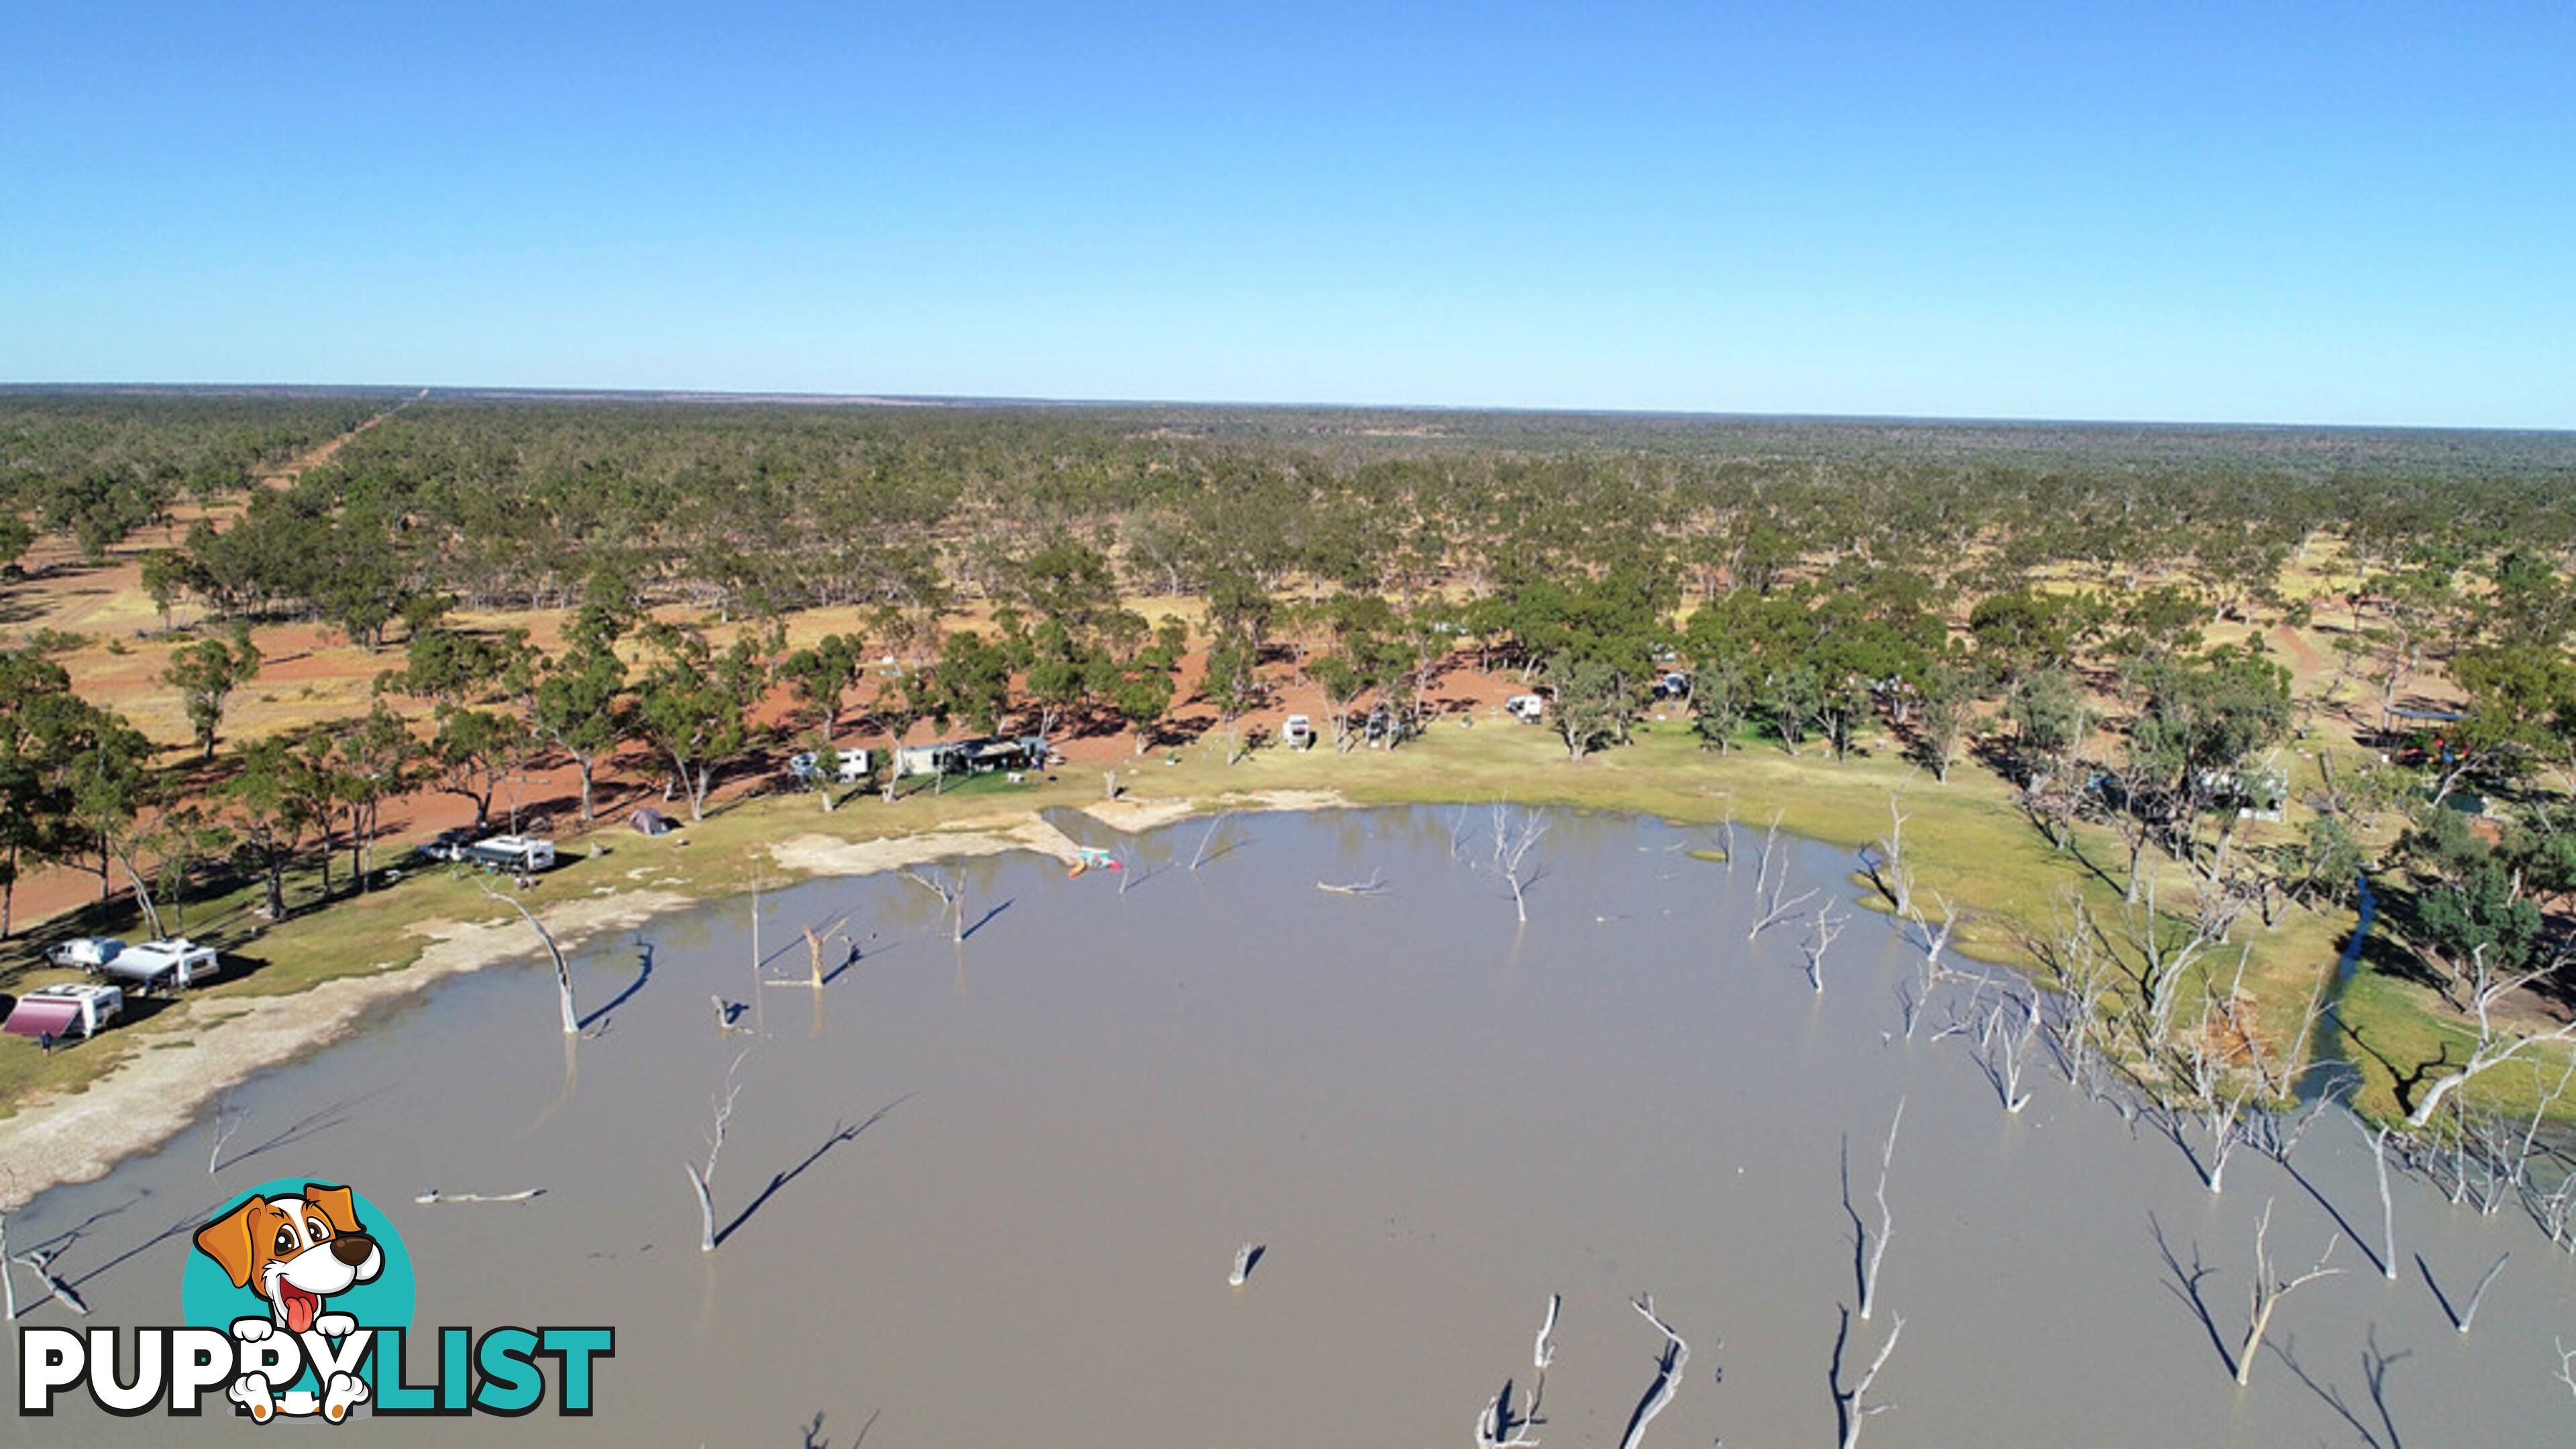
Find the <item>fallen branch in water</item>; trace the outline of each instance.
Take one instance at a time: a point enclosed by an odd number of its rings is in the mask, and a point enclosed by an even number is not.
[[[70,1285],[52,1272],[50,1266],[54,1253],[42,1251],[30,1251],[7,1260],[24,1266],[35,1274],[46,1295],[23,1309],[16,1305],[13,1286],[9,1294],[9,1314],[12,1319],[41,1305],[49,1299],[60,1301],[77,1316],[87,1317],[91,1311]],[[0,1273],[5,1273],[5,1267],[0,1267]]]
[[[491,1195],[472,1193],[447,1194],[433,1188],[415,1196],[414,1203],[425,1205],[456,1203],[524,1203],[544,1194],[545,1188],[533,1188],[511,1193]]]
[[[1385,888],[1381,872],[1376,872],[1368,881],[1343,884],[1337,884],[1320,881],[1316,883],[1319,890],[1333,893],[1358,895],[1378,893]]]

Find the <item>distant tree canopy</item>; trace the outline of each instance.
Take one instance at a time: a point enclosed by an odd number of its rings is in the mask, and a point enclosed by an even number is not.
[[[260,664],[245,626],[293,620],[321,626],[386,659],[367,718],[317,741],[245,741],[214,821],[269,880],[298,849],[364,840],[366,812],[394,785],[426,778],[492,812],[495,786],[531,755],[573,762],[590,819],[595,775],[632,745],[700,812],[717,779],[784,727],[823,749],[857,726],[899,745],[913,727],[1132,729],[1139,750],[1171,737],[1176,712],[1210,709],[1234,759],[1242,715],[1289,687],[1315,689],[1340,747],[1404,742],[1439,697],[1439,672],[1469,659],[1550,695],[1549,721],[1572,757],[1625,744],[1648,709],[1686,703],[1703,744],[1844,756],[1889,742],[1945,780],[1963,759],[1991,761],[2061,848],[2081,820],[2119,830],[2137,883],[2151,846],[2269,914],[2274,896],[2245,888],[2233,821],[2277,746],[2348,683],[2391,707],[2439,675],[2460,709],[2421,782],[2332,790],[2417,812],[2471,780],[2519,791],[2544,773],[2576,780],[2576,444],[2544,435],[2107,428],[1276,409],[785,406],[473,397],[115,397],[0,390],[0,590],[26,589],[23,561],[134,559],[164,628],[185,633],[161,674],[212,762],[230,697]],[[128,827],[157,812],[149,749],[125,722],[74,700],[41,649],[5,656],[0,881],[26,861],[147,864]],[[2409,918],[2436,953],[2508,953],[2555,856],[2521,846],[2508,864],[2446,869]],[[2361,865],[2360,832],[2328,818],[2276,853],[2300,900],[2331,896]],[[2337,676],[2297,701],[2261,642],[2276,621],[2330,623]],[[828,607],[831,632],[790,651],[786,615]],[[523,632],[474,625],[488,609],[558,612]],[[336,437],[339,447],[289,480],[284,466]]]
[[[814,605],[922,604],[949,587],[1017,603],[1082,637],[1106,593],[1339,592],[1386,595],[1409,608],[1442,591],[1482,598],[1526,580],[1650,579],[1663,599],[1772,593],[1825,570],[1913,579],[1936,610],[1974,604],[1971,633],[2000,670],[2041,668],[2107,628],[2155,649],[2189,646],[2195,624],[2242,614],[2321,533],[2337,535],[2356,569],[2485,573],[2484,626],[2501,638],[2563,640],[2576,607],[2556,573],[2576,542],[2563,491],[2575,469],[2561,442],[2513,435],[2318,434],[1695,419],[1197,409],[823,408],[432,397],[389,413],[287,489],[260,490],[238,523],[189,532],[185,586],[220,611],[327,621],[375,647],[414,597],[449,595],[475,606],[571,607],[594,574],[618,572],[648,601],[685,601],[728,619]],[[141,397],[0,393],[0,563],[18,531],[59,533],[90,558],[193,501],[219,500],[389,405],[372,396]],[[2041,573],[2076,581],[2074,593],[2030,587]]]

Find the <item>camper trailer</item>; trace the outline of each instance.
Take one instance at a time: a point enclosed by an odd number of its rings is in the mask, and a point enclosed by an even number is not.
[[[893,773],[898,780],[920,775],[981,774],[997,771],[1022,771],[1043,769],[1053,753],[1043,736],[977,738],[897,748],[893,756]]]
[[[540,838],[512,835],[489,837],[466,848],[460,858],[467,863],[517,874],[531,874],[552,868],[557,862],[556,849],[552,841]]]
[[[1535,725],[1543,721],[1547,704],[1543,697],[1535,694],[1522,694],[1509,697],[1505,703],[1505,710],[1522,722]]]
[[[1,1030],[25,1037],[43,1037],[59,1041],[76,1034],[86,1040],[121,1013],[124,993],[115,986],[72,983],[39,987],[19,998]]]
[[[814,751],[799,752],[788,759],[788,771],[799,783],[811,785],[821,778],[844,785],[859,783],[869,777],[870,753],[866,748],[837,749],[834,760],[827,766]]]
[[[1300,713],[1287,716],[1282,726],[1280,737],[1282,744],[1291,749],[1302,750],[1310,748],[1315,742],[1315,734],[1310,716]]]
[[[214,948],[201,946],[183,937],[142,943],[128,947],[92,970],[99,974],[132,982],[138,991],[147,993],[159,989],[183,990],[218,971],[220,958]]]

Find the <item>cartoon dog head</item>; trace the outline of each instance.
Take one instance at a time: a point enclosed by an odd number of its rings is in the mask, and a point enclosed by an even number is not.
[[[301,1196],[282,1195],[272,1200],[254,1195],[227,1214],[201,1227],[195,1235],[196,1246],[222,1265],[235,1286],[251,1288],[272,1305],[273,1317],[295,1334],[312,1329],[326,1297],[379,1277],[384,1265],[382,1251],[356,1218],[352,1191],[348,1187],[306,1183]]]

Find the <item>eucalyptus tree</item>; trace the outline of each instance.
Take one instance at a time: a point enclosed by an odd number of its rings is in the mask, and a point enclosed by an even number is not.
[[[605,641],[577,640],[563,653],[543,660],[529,704],[529,724],[536,735],[564,752],[574,763],[580,782],[580,818],[585,827],[593,821],[595,783],[599,767],[629,735],[633,726],[625,663]]]
[[[839,733],[843,702],[848,692],[862,677],[866,643],[863,636],[834,633],[826,636],[813,645],[795,650],[780,661],[777,673],[789,684],[798,702],[814,714],[824,750],[832,749]]]
[[[998,733],[1011,699],[1012,656],[1008,647],[969,630],[950,632],[943,644],[937,676],[947,701],[946,714],[965,720],[970,727],[984,734]]]
[[[749,714],[766,690],[776,636],[747,632],[720,654],[697,629],[657,622],[646,626],[642,636],[652,660],[638,687],[638,717],[643,731],[671,765],[674,780],[686,791],[692,820],[703,820],[706,802],[721,767],[744,751],[754,736]]]
[[[1936,782],[1946,783],[1962,752],[1977,717],[1975,708],[1979,695],[1980,673],[1957,650],[1945,649],[1931,656],[1922,670],[1916,725],[1923,760],[1932,769]]]
[[[253,741],[242,749],[239,771],[221,788],[228,819],[235,828],[240,850],[257,870],[264,889],[264,913],[272,922],[285,920],[289,911],[283,880],[311,821],[308,794],[298,786],[305,765],[285,738],[269,737]]]
[[[205,639],[177,649],[160,677],[177,690],[205,762],[212,763],[220,723],[232,693],[257,675],[262,659],[245,623],[236,625],[228,640]]]
[[[101,901],[112,896],[111,864],[162,786],[155,765],[156,749],[123,716],[110,709],[92,706],[62,763],[62,781],[69,805],[68,828],[58,840],[58,859],[76,860],[99,877]]]
[[[2558,757],[2576,737],[2576,668],[2556,644],[2510,643],[2479,646],[2459,651],[2448,670],[2466,695],[2466,719],[2445,732],[2443,756],[2434,763],[2433,803],[2440,804],[2473,772],[2506,780],[2526,774],[2538,760]]]
[[[1084,637],[1119,607],[1119,592],[1114,567],[1106,554],[1076,539],[1061,536],[1051,539],[1022,560],[1015,571],[1014,592],[1038,618],[1060,624],[1076,638]]]
[[[2222,822],[2214,855],[2203,859],[2197,822],[2223,803],[2234,801],[2246,792],[2245,777],[2258,753],[2277,745],[2288,733],[2291,716],[2288,670],[2250,647],[2223,646],[2156,666],[2146,676],[2146,700],[2129,731],[2130,751],[2141,764],[2141,787],[2173,802],[2163,811],[2170,854],[2213,881],[2224,873],[2237,817],[2233,809],[2217,810]]]
[[[13,511],[0,510],[0,570],[16,571],[20,561],[37,540],[36,530],[22,517]]]
[[[0,650],[0,940],[9,935],[15,883],[27,865],[52,861],[77,862],[88,858],[89,813],[141,788],[133,778],[150,758],[149,746],[119,718],[74,694],[67,670],[39,649]],[[102,791],[90,778],[102,772],[114,788]],[[102,895],[109,888],[102,868]]]
[[[330,735],[331,751],[321,766],[350,820],[351,875],[361,893],[372,887],[368,858],[377,837],[382,804],[413,786],[413,767],[424,751],[406,723],[380,699],[373,702],[367,715]],[[514,716],[498,716],[511,741],[525,743],[525,726]],[[440,738],[429,747],[443,768],[451,768],[449,761],[434,754],[450,741],[450,731],[442,725]],[[478,831],[489,817],[489,790],[478,801]]]

